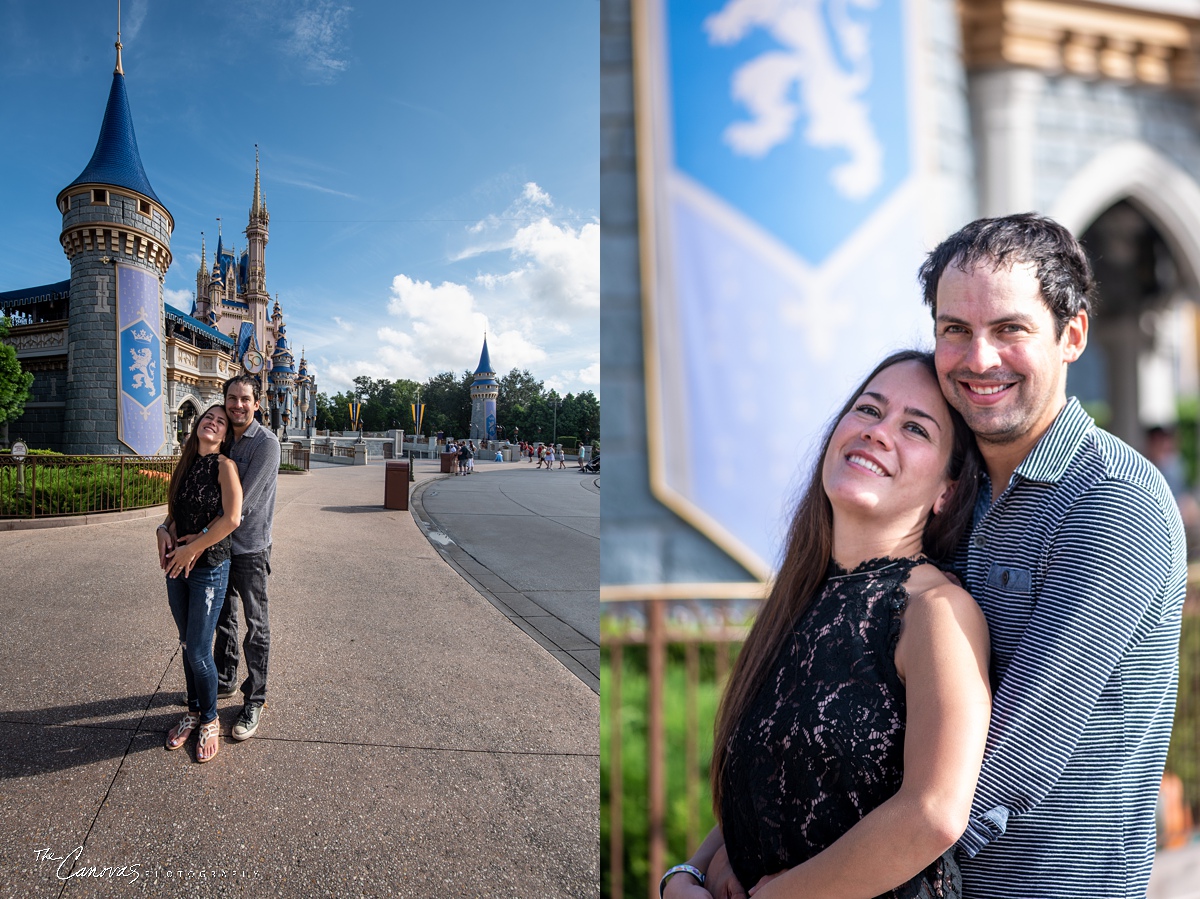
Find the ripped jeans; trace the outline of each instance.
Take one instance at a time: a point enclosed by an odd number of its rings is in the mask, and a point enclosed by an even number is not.
[[[178,629],[180,641],[184,648],[183,661],[189,711],[198,713],[202,724],[217,718],[217,672],[213,656],[213,639],[219,615],[224,601],[230,566],[227,560],[216,566],[205,568],[197,567],[186,577],[166,578],[169,605]]]

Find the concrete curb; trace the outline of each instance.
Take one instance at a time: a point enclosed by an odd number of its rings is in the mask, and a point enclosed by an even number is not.
[[[439,474],[426,477],[412,486],[409,499],[409,509],[419,529],[439,555],[456,573],[516,626],[541,646],[598,695],[600,688],[599,677],[587,668],[573,655],[573,651],[561,647],[502,601],[469,572],[468,567],[485,570],[491,578],[507,585],[505,581],[440,530],[424,507],[420,497],[429,485],[453,475]],[[509,584],[512,593],[519,594],[536,606],[536,601]],[[599,651],[598,643],[592,649]],[[596,490],[600,490],[597,477]]]
[[[140,509],[98,513],[90,513],[72,516],[59,516],[29,519],[0,519],[0,531],[34,530],[40,529],[94,525],[133,520],[165,515],[166,503]]]

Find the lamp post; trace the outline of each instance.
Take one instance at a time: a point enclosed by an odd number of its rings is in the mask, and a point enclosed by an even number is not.
[[[553,424],[552,439],[551,444],[552,446],[556,445],[557,412],[558,409],[561,404],[561,399],[555,399],[553,402],[554,413]]]

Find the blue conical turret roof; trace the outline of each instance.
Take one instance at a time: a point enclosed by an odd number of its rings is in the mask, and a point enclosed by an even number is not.
[[[127,188],[143,195],[162,205],[150,184],[144,170],[139,153],[123,75],[119,70],[114,75],[98,141],[90,161],[81,174],[66,189],[81,184],[95,183]]]
[[[479,365],[474,374],[491,373],[495,373],[491,367],[486,338],[485,336]]]

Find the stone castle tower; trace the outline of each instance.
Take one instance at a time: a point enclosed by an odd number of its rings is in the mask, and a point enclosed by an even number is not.
[[[57,195],[57,205],[64,218],[60,241],[70,263],[70,304],[67,334],[67,377],[63,442],[66,453],[151,455],[166,450],[168,413],[163,398],[164,374],[162,281],[171,263],[170,240],[175,222],[149,183],[140,158],[127,96],[118,35],[113,79],[96,147],[84,171]]]
[[[479,364],[475,372],[475,377],[470,388],[472,403],[472,412],[469,439],[480,440],[497,440],[497,422],[496,403],[498,395],[498,383],[491,365],[485,336]]]

